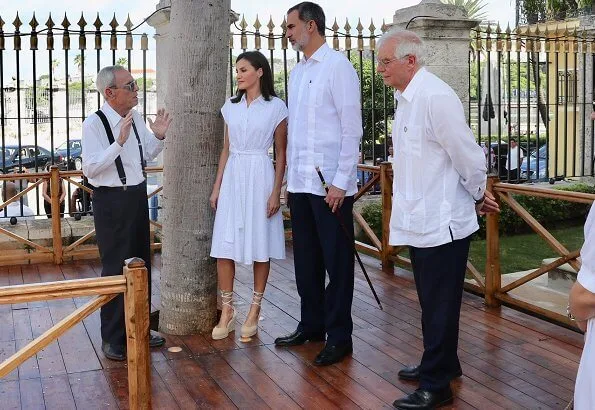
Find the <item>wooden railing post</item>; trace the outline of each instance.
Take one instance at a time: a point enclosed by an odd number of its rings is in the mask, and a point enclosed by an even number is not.
[[[62,245],[61,226],[60,203],[60,189],[61,181],[58,167],[56,165],[52,165],[50,169],[50,182],[51,203],[52,225],[53,252],[55,264],[61,264],[63,261],[63,252]]]
[[[394,263],[390,258],[393,247],[389,245],[390,223],[392,208],[392,181],[389,175],[390,171],[392,168],[392,163],[388,162],[384,162],[380,164],[380,178],[382,197],[382,218],[381,259],[382,270],[386,273],[394,273]]]
[[[486,214],[486,252],[485,279],[485,302],[488,307],[499,307],[501,304],[495,295],[501,288],[501,275],[500,260],[499,237],[499,215],[495,213]],[[499,199],[498,195],[494,190],[494,184],[499,181],[498,176],[489,176],[487,183],[487,190],[493,193],[497,200]]]
[[[148,274],[143,260],[139,258],[132,258],[125,261],[124,274],[127,283],[125,295],[125,315],[127,339],[127,353],[129,396],[129,405],[131,409],[151,409],[151,390],[149,354],[149,316],[148,293]]]

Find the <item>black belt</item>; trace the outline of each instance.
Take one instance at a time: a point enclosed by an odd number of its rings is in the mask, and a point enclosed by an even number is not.
[[[101,186],[97,187],[93,187],[94,192],[95,191],[104,192],[112,192],[135,191],[142,191],[146,192],[146,181],[134,186],[126,185],[113,187]]]

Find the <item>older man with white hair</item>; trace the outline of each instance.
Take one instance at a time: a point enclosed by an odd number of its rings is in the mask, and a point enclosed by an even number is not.
[[[466,123],[462,104],[452,88],[424,68],[424,43],[415,33],[392,28],[380,38],[378,52],[378,71],[383,77],[385,84],[395,88],[397,104],[392,134],[394,151],[394,197],[390,227],[390,246],[408,246],[418,295],[422,311],[422,327],[424,350],[420,365],[403,369],[399,373],[400,378],[419,382],[419,388],[413,393],[392,403],[397,409],[428,409],[450,403],[454,399],[449,381],[462,374],[457,352],[460,308],[471,235],[478,229],[477,213],[498,211],[498,206],[491,194],[486,191],[486,168],[484,154]]]
[[[151,265],[149,242],[149,227],[145,165],[147,160],[155,158],[162,150],[171,119],[164,109],[160,109],[154,122],[149,119],[151,133],[147,128],[140,114],[133,109],[138,103],[138,87],[135,80],[127,70],[120,66],[108,66],[99,71],[96,82],[97,89],[105,99],[103,106],[83,122],[82,139],[83,172],[93,189],[93,211],[96,234],[102,265],[102,276],[119,275],[122,271],[124,260],[131,257],[141,257],[145,262],[149,275],[149,300],[151,293],[150,289]],[[126,360],[126,338],[123,295],[121,294],[101,308],[101,319],[102,349],[106,357],[113,360]],[[159,335],[150,335],[149,342],[151,347],[162,346],[166,341]]]

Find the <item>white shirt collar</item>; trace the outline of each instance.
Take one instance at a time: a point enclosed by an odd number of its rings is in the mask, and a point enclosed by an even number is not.
[[[102,107],[101,109],[104,113],[106,116],[111,127],[113,128],[121,121],[123,117],[114,110],[109,103],[105,102]]]
[[[308,61],[313,60],[320,62],[324,61],[330,50],[330,48],[326,42],[325,42],[313,53],[311,57],[307,59],[305,58],[300,61],[301,64],[306,64]]]
[[[398,91],[394,94],[398,102],[402,98],[410,102],[413,98],[420,85],[423,81],[423,78],[427,72],[425,67],[421,67],[415,74],[403,92]]]

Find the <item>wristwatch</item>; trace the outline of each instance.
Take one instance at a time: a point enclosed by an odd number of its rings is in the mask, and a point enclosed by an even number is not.
[[[475,205],[478,205],[485,201],[485,193],[479,200],[475,200]]]

